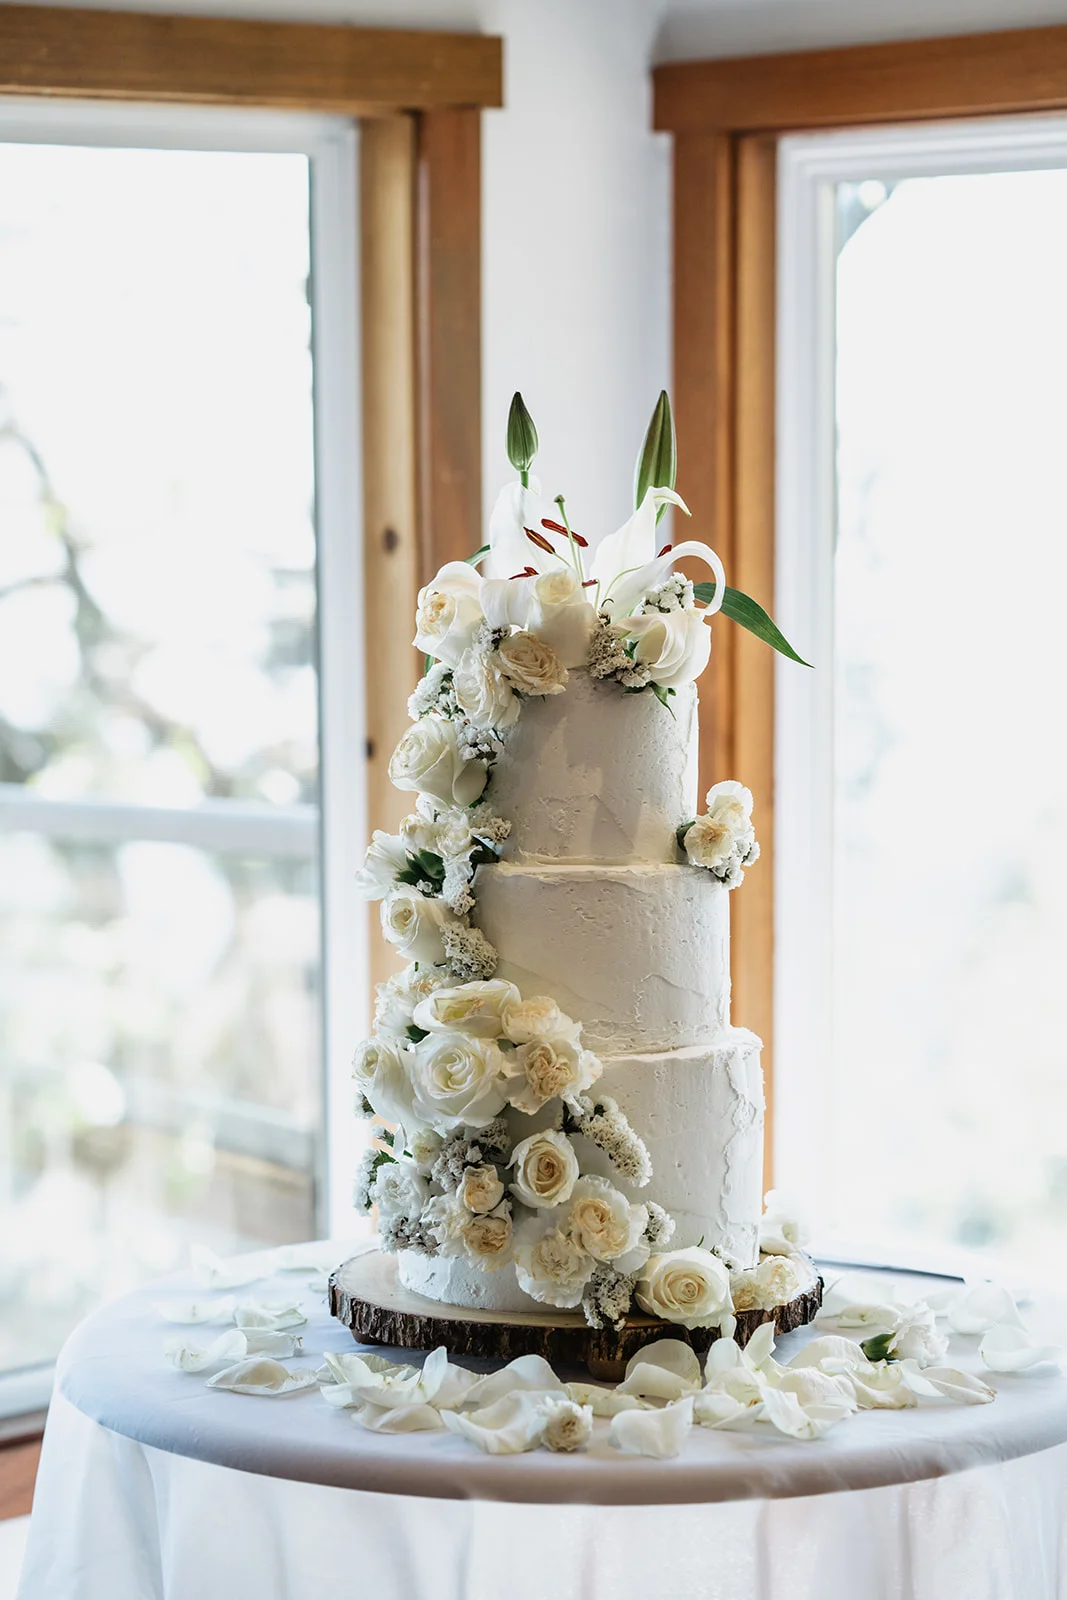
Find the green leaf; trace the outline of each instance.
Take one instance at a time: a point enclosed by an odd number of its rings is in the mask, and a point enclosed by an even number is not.
[[[423,1030],[413,1023],[407,1026],[406,1031],[408,1037],[413,1043],[418,1044],[429,1035],[427,1030]]]
[[[475,564],[490,552],[490,545],[485,544],[472,554],[464,558],[467,564]]]
[[[755,601],[740,591],[726,587],[721,611],[724,616],[738,623],[784,656],[802,665],[811,667],[790,645],[767,612]],[[716,587],[714,581],[694,584],[694,597],[702,604],[709,604],[714,598]]]
[[[517,471],[524,486],[528,483],[529,470],[538,451],[538,438],[536,428],[519,392],[515,392],[508,415],[506,440],[507,455],[512,466]]]
[[[415,858],[423,870],[422,876],[427,879],[444,881],[445,869],[442,857],[437,853],[426,850],[418,850]],[[409,861],[413,858],[409,855]]]
[[[634,491],[635,509],[640,506],[649,488],[664,487],[674,490],[677,470],[676,437],[669,398],[665,389],[660,394],[653,412],[636,466]],[[657,523],[666,508],[662,506],[657,515]]]
[[[860,1344],[860,1348],[871,1362],[893,1359],[890,1355],[890,1349],[894,1336],[893,1331],[872,1336]]]
[[[676,694],[674,688],[666,688],[659,684],[651,683],[648,686],[659,702],[668,709],[673,717],[675,713],[673,708],[670,704],[670,698]]]

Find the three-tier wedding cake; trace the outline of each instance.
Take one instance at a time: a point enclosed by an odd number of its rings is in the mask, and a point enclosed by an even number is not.
[[[697,813],[697,678],[710,658],[710,619],[731,592],[715,552],[695,540],[664,546],[656,527],[667,504],[686,511],[674,489],[673,429],[663,396],[641,453],[634,517],[596,545],[571,525],[562,496],[546,504],[529,476],[537,435],[517,396],[509,423],[509,453],[520,477],[500,494],[487,547],[468,563],[449,563],[419,595],[416,641],[428,664],[389,774],[417,799],[398,836],[375,834],[359,884],[381,902],[383,932],[409,963],[378,989],[374,1035],[357,1049],[354,1066],[362,1113],[380,1119],[357,1180],[357,1205],[377,1211],[381,1247],[398,1253],[401,1284],[429,1300],[508,1314],[543,1306],[583,1310],[592,1327],[619,1326],[632,1305],[686,1327],[719,1326],[737,1309],[775,1306],[807,1288],[803,1259],[790,1246],[760,1259],[764,1098],[758,1037],[730,1024],[729,897],[757,855],[750,793],[735,781],[716,783]],[[673,570],[682,555],[705,561],[714,581],[696,585]]]

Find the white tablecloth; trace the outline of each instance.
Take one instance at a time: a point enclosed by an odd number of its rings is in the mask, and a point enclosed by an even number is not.
[[[1063,1377],[1000,1378],[994,1406],[859,1416],[815,1444],[695,1430],[683,1456],[673,1463],[611,1458],[601,1438],[588,1456],[564,1459],[546,1453],[490,1459],[453,1435],[375,1436],[310,1392],[270,1400],[208,1391],[200,1378],[167,1370],[160,1353],[165,1329],[153,1310],[159,1288],[120,1301],[84,1324],[65,1351],[47,1431],[20,1600],[418,1600],[695,1600],[1067,1600],[1067,1443],[1067,1387]],[[348,1334],[325,1316],[320,1296],[303,1289],[309,1362],[325,1348],[352,1348]],[[252,1290],[272,1297],[299,1287],[289,1278]]]

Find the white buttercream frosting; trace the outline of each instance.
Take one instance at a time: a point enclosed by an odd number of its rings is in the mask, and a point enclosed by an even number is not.
[[[536,1309],[536,1303],[519,1288],[514,1266],[509,1265],[492,1272],[481,1270],[456,1257],[430,1256],[413,1251],[400,1251],[398,1258],[399,1279],[404,1287],[431,1300],[455,1306],[492,1312],[518,1312]]]
[[[665,708],[652,693],[625,694],[617,683],[594,680],[582,669],[570,673],[565,694],[527,700],[493,771],[491,794],[494,809],[513,823],[506,856],[518,862],[564,860],[595,863],[674,862],[677,858],[675,831],[681,822],[697,815],[696,687],[684,686]]]
[[[728,891],[704,871],[683,865],[581,866],[537,867],[504,864],[480,868],[475,881],[476,920],[500,955],[496,976],[514,982],[525,996],[550,994],[568,1016],[582,1023],[584,1043],[597,1053],[642,1050],[660,1051],[702,1043],[727,1024],[729,1015]]]

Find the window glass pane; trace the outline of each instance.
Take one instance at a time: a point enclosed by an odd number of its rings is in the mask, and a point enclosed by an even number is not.
[[[1067,586],[1063,441],[1067,436],[1067,172],[1045,171],[840,185],[837,297],[838,537],[836,568],[834,959],[836,1128],[833,1143],[839,1221],[853,1233],[895,1233],[916,1242],[972,1244],[1032,1265],[1067,1242],[1067,1055],[1063,975],[1067,953],[1067,757],[1063,737],[1063,599]]]
[[[0,1231],[5,1241],[0,1314],[0,1369],[49,1359],[76,1320],[99,1298],[186,1263],[190,1237],[222,1251],[314,1235],[314,1164],[319,1112],[318,907],[313,864],[215,856],[181,845],[148,841],[105,848],[13,833],[0,838],[0,1134]]]
[[[317,764],[314,628],[314,554],[307,159],[303,155],[0,145],[0,612],[0,781],[26,783],[54,798],[100,796],[183,806],[209,794],[289,803],[315,796]]]

